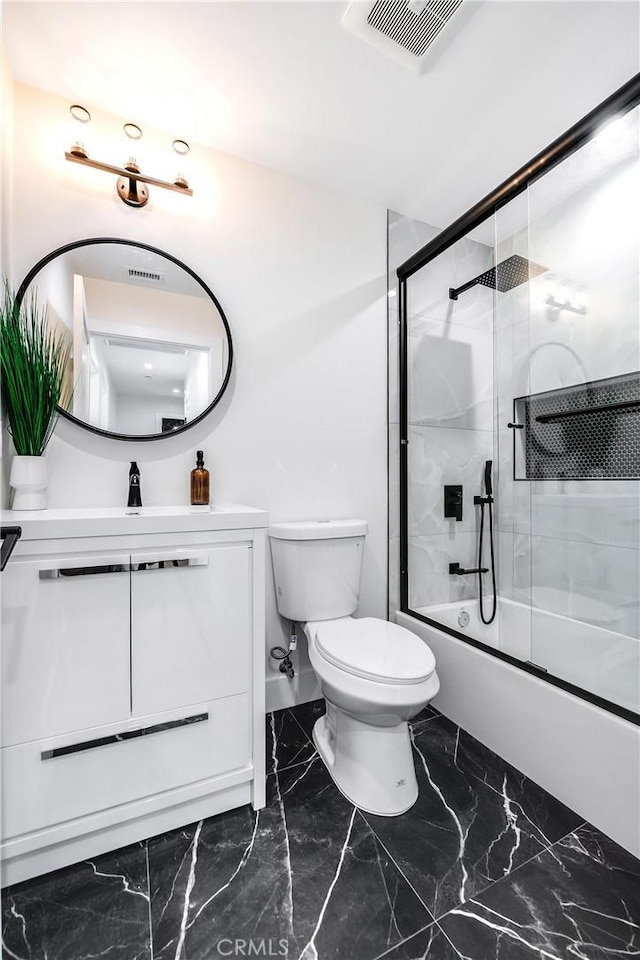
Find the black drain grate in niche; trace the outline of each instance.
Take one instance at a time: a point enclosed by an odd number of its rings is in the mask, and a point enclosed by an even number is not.
[[[517,422],[524,425],[524,430],[515,430],[516,456],[516,479],[640,479],[640,372],[633,373],[519,398],[514,401],[514,413]]]

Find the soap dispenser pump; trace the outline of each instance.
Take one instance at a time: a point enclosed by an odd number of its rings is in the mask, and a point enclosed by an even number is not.
[[[140,482],[140,472],[136,461],[130,461],[129,481],[128,508],[141,508],[142,504]]]
[[[191,504],[197,506],[204,506],[209,504],[210,496],[210,483],[209,472],[204,466],[204,454],[202,450],[198,450],[196,457],[196,467],[191,471],[190,480],[190,484]]]

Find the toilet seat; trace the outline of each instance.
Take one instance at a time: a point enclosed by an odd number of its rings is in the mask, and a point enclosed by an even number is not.
[[[307,629],[316,646],[318,653],[327,661],[342,670],[356,676],[381,683],[396,684],[415,684],[427,680],[435,671],[435,658],[428,646],[410,631],[393,623],[375,618],[345,618],[307,623]]]

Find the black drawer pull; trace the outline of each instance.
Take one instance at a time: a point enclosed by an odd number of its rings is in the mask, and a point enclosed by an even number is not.
[[[157,724],[151,726],[125,731],[121,733],[52,749],[41,752],[41,761],[49,760],[105,746],[175,729],[184,726],[209,720],[209,713],[205,712],[176,720]]]

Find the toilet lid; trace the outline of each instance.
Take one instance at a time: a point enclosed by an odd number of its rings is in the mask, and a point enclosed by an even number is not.
[[[409,684],[425,680],[435,671],[435,659],[429,647],[413,633],[395,624],[375,618],[345,618],[317,622],[313,625],[317,649],[327,661],[352,674],[380,682]]]

